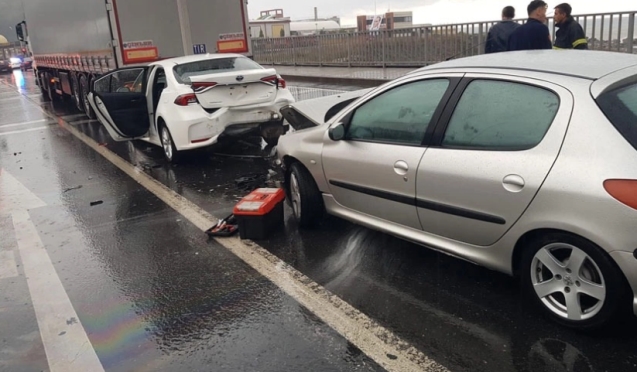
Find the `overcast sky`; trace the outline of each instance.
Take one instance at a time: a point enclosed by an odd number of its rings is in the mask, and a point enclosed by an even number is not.
[[[528,1],[490,0],[376,0],[376,7],[379,13],[384,13],[388,8],[394,11],[407,10],[413,11],[415,24],[429,23],[434,24],[465,22],[484,20],[495,20],[500,18],[501,9],[509,4],[516,8],[518,17],[525,17]],[[313,7],[318,7],[319,17],[340,16],[342,25],[355,25],[355,15],[374,14],[375,6],[374,0],[253,0],[249,0],[249,10],[251,19],[257,18],[261,10],[282,8],[285,14],[293,19],[313,18]],[[637,4],[632,0],[571,0],[575,14],[610,12],[625,10],[636,10]],[[551,15],[553,7],[564,0],[553,2],[545,0],[549,5]]]

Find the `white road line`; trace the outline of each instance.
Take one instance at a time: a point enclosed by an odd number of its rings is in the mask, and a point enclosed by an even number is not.
[[[16,95],[9,97],[0,97],[0,101],[4,102],[7,101],[13,100],[17,100],[22,98],[22,96],[14,96]]]
[[[412,372],[416,371],[441,372],[448,370],[378,323],[323,287],[255,243],[240,240],[236,238],[215,239],[217,242],[240,258],[254,269],[274,283],[358,348],[369,357],[388,371]],[[129,163],[107,148],[99,146],[97,142],[71,125],[66,125],[64,128],[120,169],[203,231],[216,223],[219,220],[203,210],[196,205]],[[34,103],[45,114],[57,120],[57,118],[39,107]]]
[[[4,132],[0,132],[0,136],[4,136],[8,135],[24,133],[29,132],[37,131],[47,129],[49,129],[49,126],[42,126],[40,127],[27,129],[15,131]]]
[[[12,212],[16,238],[40,332],[51,372],[99,372],[104,370],[99,359],[59,278],[28,212],[24,210]]]
[[[100,121],[96,120],[92,120],[88,119],[87,120],[69,121],[71,122],[66,121],[71,125],[75,126],[79,125],[84,124],[98,123]]]
[[[39,120],[29,121],[17,123],[5,124],[0,124],[0,129],[2,128],[6,128],[13,127],[24,126],[39,123],[46,122],[50,120],[51,119],[41,119]]]
[[[103,368],[59,278],[35,226],[31,220],[28,210],[44,207],[46,204],[6,170],[0,168],[0,203],[3,213],[11,214],[19,253],[22,263],[42,340],[51,372],[101,372]],[[1,265],[5,258],[0,255]],[[15,270],[15,260],[13,264]]]
[[[15,260],[15,256],[13,251],[0,251],[0,279],[6,279],[16,277],[18,276],[17,265]]]

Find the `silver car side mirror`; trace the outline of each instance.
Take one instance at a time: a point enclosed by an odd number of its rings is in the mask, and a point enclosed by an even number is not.
[[[339,141],[345,138],[345,126],[341,123],[338,124],[330,128],[328,132],[329,136],[330,139],[334,141]]]

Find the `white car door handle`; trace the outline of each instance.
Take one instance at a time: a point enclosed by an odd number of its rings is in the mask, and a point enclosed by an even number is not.
[[[397,161],[394,165],[394,170],[396,174],[403,176],[407,174],[409,170],[409,168],[408,164],[404,161]]]
[[[525,186],[525,181],[521,176],[517,175],[507,175],[503,180],[503,185],[506,190],[512,192],[520,192]]]

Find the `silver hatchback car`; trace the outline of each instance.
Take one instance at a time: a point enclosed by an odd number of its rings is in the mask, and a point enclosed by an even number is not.
[[[494,54],[454,60],[419,69],[379,87],[294,104],[281,110],[293,129],[279,140],[278,159],[285,170],[288,198],[301,227],[315,225],[325,212],[507,274],[518,276],[526,292],[548,316],[569,327],[591,330],[605,325],[625,310],[637,312],[637,55],[588,51],[530,51]]]

